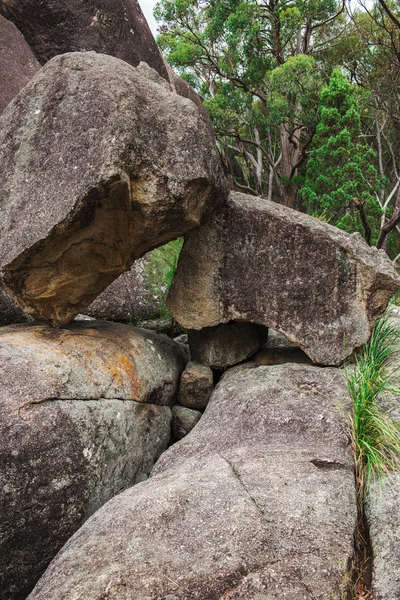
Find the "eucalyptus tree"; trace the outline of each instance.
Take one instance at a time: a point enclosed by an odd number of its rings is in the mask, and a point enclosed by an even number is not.
[[[158,41],[168,60],[201,94],[213,120],[220,146],[236,169],[236,184],[240,188],[275,199],[291,207],[298,207],[299,170],[304,163],[315,131],[318,105],[318,91],[322,84],[319,57],[332,41],[339,38],[344,24],[345,0],[160,0],[155,11],[156,18],[163,23]]]

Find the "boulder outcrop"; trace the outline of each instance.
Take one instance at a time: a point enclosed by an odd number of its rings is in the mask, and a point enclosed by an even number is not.
[[[172,315],[185,328],[198,330],[234,320],[245,321],[261,324],[279,331],[301,348],[316,363],[331,365],[340,364],[369,338],[375,320],[384,310],[389,300],[400,285],[400,279],[385,252],[367,246],[359,234],[349,234],[309,216],[257,197],[232,192],[228,204],[211,222],[189,236],[183,247],[167,304]]]
[[[143,62],[137,69],[113,57],[91,53],[72,53],[57,57],[45,65],[13,102],[0,119],[0,162],[2,166],[0,185],[0,264],[2,285],[28,314],[56,325],[66,324],[87,306],[117,277],[146,252],[198,226],[218,204],[224,202],[226,186],[213,133],[192,102],[170,91],[168,84]]]
[[[209,116],[204,108],[200,97],[189,84],[178,76],[164,59],[157,45],[137,0],[94,0],[84,3],[80,0],[69,0],[68,5],[62,0],[43,0],[38,4],[36,0],[0,0],[0,13],[19,27],[38,59],[42,65],[58,55],[70,52],[92,51],[116,57],[136,67],[141,62],[145,62],[167,81],[174,92],[193,101],[202,115],[209,121]]]
[[[43,0],[39,3],[35,0],[0,0],[0,13],[15,23],[35,53],[41,65],[57,55],[78,51],[93,51],[114,56],[136,66],[142,61],[146,62],[163,77],[168,78],[167,69],[137,0],[92,0],[88,3],[77,0]]]
[[[40,65],[32,51],[20,31],[16,28],[14,24],[0,15],[0,114],[9,103],[17,94],[30,80],[40,68]]]
[[[283,365],[275,367],[261,367],[248,371],[227,373],[217,387],[200,422],[190,434],[162,455],[150,479],[121,494],[106,504],[71,538],[52,563],[28,599],[65,600],[77,597],[94,600],[108,596],[114,600],[140,599],[209,600],[284,600],[330,600],[340,587],[342,575],[351,554],[356,512],[352,462],[340,414],[334,403],[346,399],[346,385],[337,370],[305,366]]]
[[[114,495],[147,477],[159,455],[168,446],[171,430],[171,405],[175,400],[180,372],[184,369],[184,354],[178,345],[168,338],[128,326],[91,321],[73,324],[66,330],[57,330],[41,325],[16,325],[0,328],[0,600],[21,600],[25,598],[47,565],[61,547],[86,519]]]

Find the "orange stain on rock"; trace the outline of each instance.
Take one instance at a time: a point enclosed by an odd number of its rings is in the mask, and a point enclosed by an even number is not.
[[[131,391],[131,398],[139,402],[143,394],[142,386],[138,380],[136,367],[135,363],[124,355],[120,354],[115,362],[108,367],[114,380],[116,386],[125,386],[129,380]]]

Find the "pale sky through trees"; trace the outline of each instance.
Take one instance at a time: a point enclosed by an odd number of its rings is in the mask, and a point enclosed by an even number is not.
[[[157,24],[153,16],[153,12],[155,4],[156,4],[157,0],[139,0],[140,5],[154,36],[158,35],[157,34]],[[371,7],[373,3],[373,0],[362,0],[367,7]],[[350,4],[353,9],[358,5],[357,0],[351,0]]]

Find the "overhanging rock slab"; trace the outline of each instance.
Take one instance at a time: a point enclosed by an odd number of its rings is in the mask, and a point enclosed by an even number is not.
[[[282,333],[307,353],[315,363],[330,365],[340,364],[368,339],[376,319],[384,310],[390,298],[400,286],[400,280],[391,262],[384,251],[368,247],[359,234],[349,234],[309,216],[257,197],[231,192],[227,206],[208,224],[188,236],[183,247],[167,304],[174,318],[186,329],[201,329],[232,321],[246,321],[264,325]]]

